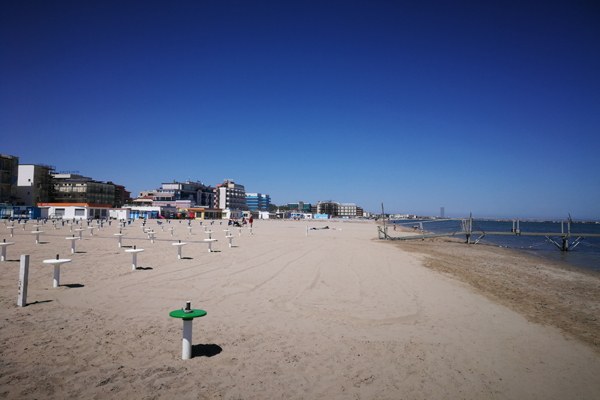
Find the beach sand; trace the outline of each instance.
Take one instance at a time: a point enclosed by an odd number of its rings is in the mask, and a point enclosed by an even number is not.
[[[15,229],[14,239],[1,224],[0,238],[17,243],[8,249],[8,261],[0,264],[0,398],[276,399],[484,399],[592,399],[600,397],[600,361],[596,332],[570,331],[546,313],[534,314],[506,300],[513,292],[493,293],[431,261],[425,254],[437,250],[430,242],[430,250],[415,247],[426,242],[403,244],[378,241],[375,223],[335,222],[255,221],[254,232],[233,230],[235,247],[228,248],[223,225],[212,226],[217,252],[208,253],[206,244],[198,242],[207,237],[196,220],[190,236],[185,224],[174,221],[174,237],[150,221],[157,233],[157,241],[152,245],[137,222],[126,230],[123,245],[146,249],[137,259],[142,269],[131,271],[131,256],[117,246],[115,223],[92,236],[86,231],[73,256],[69,252],[69,227],[44,226],[40,245],[35,245],[31,230]],[[181,307],[190,299],[193,307],[205,309],[209,315],[194,321],[193,359],[181,360],[182,321],[168,317],[170,311]],[[595,307],[584,318],[598,318],[597,277],[553,269],[543,273],[540,282],[557,273],[590,287],[590,292],[566,299]],[[501,253],[485,252],[477,255],[490,270],[506,269],[505,274],[520,282],[524,271],[505,267],[522,262],[519,257],[504,259]],[[20,254],[30,254],[28,306],[16,307]],[[55,255],[74,260],[61,268],[61,287],[52,289],[52,268],[41,263]],[[440,265],[459,254],[467,260],[472,247],[441,243],[453,247],[452,254],[432,254]],[[179,239],[190,243],[183,248],[184,259],[178,261],[173,242]],[[325,227],[336,229],[306,231],[306,227]],[[527,285],[536,285],[536,279],[528,278]],[[546,271],[546,265],[538,263],[539,270]]]

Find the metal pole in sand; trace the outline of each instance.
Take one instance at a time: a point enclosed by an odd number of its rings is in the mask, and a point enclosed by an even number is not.
[[[55,288],[59,287],[60,283],[60,266],[65,263],[71,262],[71,259],[60,259],[58,254],[57,254],[55,259],[53,259],[43,260],[43,263],[53,265],[54,269],[53,276],[53,287]]]
[[[212,252],[212,243],[218,240],[216,239],[205,239],[202,241],[208,244],[208,252]]]
[[[177,255],[178,259],[181,259],[182,257],[182,247],[188,243],[182,243],[180,239],[177,243],[172,243],[173,246],[176,246],[178,251]]]
[[[71,240],[71,254],[74,254],[75,252],[76,244],[75,246],[75,241],[80,239],[78,239],[74,234],[72,237],[68,237],[64,238],[67,240]]]
[[[35,230],[37,231],[32,231],[32,234],[36,235],[35,236],[35,243],[38,244],[39,244],[40,240],[39,239],[40,234],[44,232],[43,231]]]
[[[172,311],[168,314],[174,318],[179,318],[183,320],[182,349],[182,359],[192,359],[192,345],[193,319],[196,318],[205,316],[208,312],[198,309],[191,309],[191,302],[187,300],[185,308]]]
[[[118,238],[118,247],[121,248],[122,246],[122,238],[124,235],[124,234],[120,232],[121,233],[112,234]]]
[[[3,239],[3,242],[0,243],[1,250],[0,251],[0,261],[2,262],[6,261],[6,257],[7,247],[11,245],[14,245],[14,242],[6,242],[6,239]]]
[[[132,249],[125,250],[125,252],[133,254],[132,255],[132,269],[134,272],[137,268],[137,253],[143,252],[145,250],[143,249],[137,249],[135,245],[134,244],[134,248]]]

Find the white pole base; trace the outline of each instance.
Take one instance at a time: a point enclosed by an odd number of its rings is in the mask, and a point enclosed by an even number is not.
[[[54,266],[53,287],[55,288],[59,287],[60,281],[60,265],[58,264]]]
[[[192,359],[192,329],[193,325],[192,324],[193,320],[183,320],[183,328],[182,351],[182,359]]]

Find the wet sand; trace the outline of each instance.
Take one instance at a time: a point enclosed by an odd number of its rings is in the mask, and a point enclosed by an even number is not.
[[[400,249],[424,255],[424,265],[468,284],[487,297],[520,313],[533,322],[555,326],[575,337],[589,344],[600,354],[600,273],[575,268],[565,263],[551,261],[526,254],[522,252],[490,245],[468,245],[457,239],[436,238],[423,241],[395,242]]]

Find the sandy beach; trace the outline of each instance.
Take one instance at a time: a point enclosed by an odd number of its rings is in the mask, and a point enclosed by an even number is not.
[[[69,227],[42,226],[41,244],[36,245],[31,221],[24,230],[18,225],[12,239],[7,228],[0,223],[0,239],[16,243],[8,248],[7,261],[0,264],[0,341],[0,397],[8,399],[119,398],[152,399],[594,399],[600,397],[600,357],[598,333],[600,279],[592,274],[584,274],[488,247],[463,246],[442,241],[397,243],[378,241],[376,225],[371,222],[337,222],[255,221],[253,230],[232,228],[234,247],[228,247],[223,225],[212,225],[215,252],[209,253],[203,239],[208,237],[198,220],[193,222],[191,235],[186,224],[176,221],[162,229],[155,220],[148,223],[156,232],[156,242],[151,244],[138,221],[124,229],[123,248],[117,247],[117,223],[90,234],[87,229],[76,245],[76,254],[70,255]],[[193,359],[181,360],[182,321],[169,317],[169,312],[182,307],[187,299],[209,314],[193,322]],[[16,306],[20,254],[30,254],[28,306]],[[61,287],[52,288],[52,268],[42,262],[57,256],[73,260],[61,268]],[[131,271],[131,255],[124,252],[132,246],[145,249],[138,257],[139,269]],[[173,242],[186,241],[180,261]],[[307,231],[307,227],[330,228]]]

